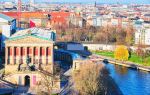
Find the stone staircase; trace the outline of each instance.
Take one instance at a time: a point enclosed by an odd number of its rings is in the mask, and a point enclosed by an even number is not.
[[[15,89],[12,95],[29,95],[27,94],[32,95],[36,95],[36,91],[35,91],[31,88],[27,86],[19,86],[19,87]]]
[[[0,80],[0,84],[3,84],[3,87],[10,88],[15,88],[16,85],[9,82],[5,80],[1,79]]]
[[[0,94],[4,94],[3,95],[8,93],[12,93],[14,91],[15,87],[15,85],[7,81],[0,79]]]

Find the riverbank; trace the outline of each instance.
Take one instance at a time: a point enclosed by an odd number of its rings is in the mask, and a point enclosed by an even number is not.
[[[105,94],[108,95],[123,95],[123,94],[118,86],[114,80],[111,76],[106,76],[108,77],[104,77],[103,80],[103,84],[105,87],[107,93]]]
[[[109,57],[96,54],[95,55],[97,56],[97,60],[101,60],[108,59],[108,62],[114,64],[124,66],[129,68],[138,69],[136,70],[141,70],[145,71],[150,72],[150,66],[143,66],[139,64],[136,64],[132,62],[126,61],[122,62],[124,61],[115,60],[114,58]]]
[[[149,66],[150,66],[150,56],[146,57],[143,61],[143,58],[139,56],[138,57],[135,53],[131,53],[130,58],[129,56],[128,62],[131,62],[138,65]],[[114,58],[114,52],[112,51],[92,51],[92,53],[97,54],[103,56]]]

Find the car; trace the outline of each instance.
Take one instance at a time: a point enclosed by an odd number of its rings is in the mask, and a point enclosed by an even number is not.
[[[109,63],[108,59],[104,59],[103,62],[103,63],[107,63],[105,64]]]

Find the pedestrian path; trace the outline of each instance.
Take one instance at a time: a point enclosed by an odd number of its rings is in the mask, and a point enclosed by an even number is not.
[[[136,70],[141,70],[145,71],[150,72],[150,66],[142,66],[142,65],[131,62],[127,61],[122,61],[116,60],[112,58],[104,56],[94,54],[90,56],[90,60],[92,60],[94,62],[103,61],[104,59],[108,59],[108,62],[114,64],[124,66],[129,68],[138,69]]]

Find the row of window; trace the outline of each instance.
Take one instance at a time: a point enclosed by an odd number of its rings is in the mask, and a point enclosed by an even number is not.
[[[54,60],[59,61],[64,61],[70,63],[72,63],[72,59],[73,61],[71,54],[70,54],[63,52],[56,51],[55,53],[54,51]]]

